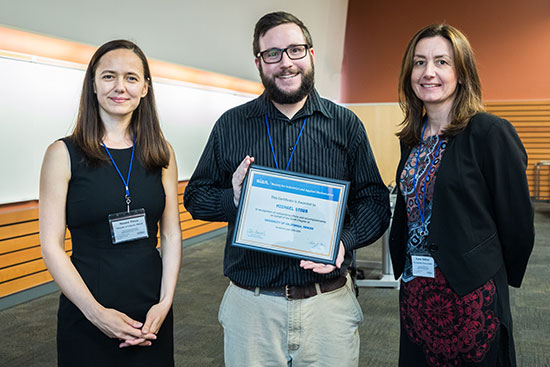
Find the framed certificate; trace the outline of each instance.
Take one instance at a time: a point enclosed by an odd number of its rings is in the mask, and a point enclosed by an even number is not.
[[[349,187],[349,182],[252,165],[249,169],[243,184],[235,229],[232,244],[235,246],[334,265],[338,254],[340,233],[343,223]]]

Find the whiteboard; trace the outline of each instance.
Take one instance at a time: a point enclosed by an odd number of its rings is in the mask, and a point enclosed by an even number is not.
[[[71,133],[77,116],[81,90],[85,71],[74,67],[0,57],[0,204],[38,199],[40,167],[45,150],[52,142]],[[232,91],[195,85],[171,80],[156,80],[153,76],[153,84],[162,130],[176,152],[179,180],[189,179],[199,159],[215,121],[228,109],[251,100],[255,96]]]

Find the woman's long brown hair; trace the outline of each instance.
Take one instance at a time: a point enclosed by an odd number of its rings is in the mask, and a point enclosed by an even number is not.
[[[105,130],[99,114],[99,107],[97,97],[94,92],[94,79],[97,66],[102,56],[111,51],[119,49],[127,49],[133,51],[142,62],[145,80],[148,85],[148,93],[141,100],[138,106],[133,112],[129,126],[130,132],[135,138],[137,157],[145,168],[150,171],[159,168],[164,168],[168,166],[170,157],[169,147],[160,128],[159,120],[156,108],[150,70],[147,60],[142,50],[131,41],[123,40],[113,40],[102,45],[93,55],[87,68],[84,80],[79,109],[75,127],[70,137],[73,142],[82,150],[85,162],[92,166],[97,166],[109,160],[101,143]]]
[[[443,132],[443,136],[450,137],[456,135],[464,129],[473,115],[484,110],[481,95],[481,85],[477,70],[473,51],[465,35],[458,29],[446,24],[432,24],[418,31],[410,41],[402,60],[402,65],[399,80],[399,104],[405,116],[401,124],[403,128],[396,134],[405,145],[414,146],[419,143],[423,124],[425,111],[423,103],[416,95],[412,89],[411,76],[414,63],[414,54],[416,46],[421,39],[426,38],[440,36],[446,39],[451,43],[454,54],[454,63],[458,81],[456,95],[451,110],[451,122]]]

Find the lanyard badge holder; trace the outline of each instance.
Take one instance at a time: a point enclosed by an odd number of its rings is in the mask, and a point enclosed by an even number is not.
[[[108,219],[111,232],[112,243],[115,244],[141,239],[148,238],[148,234],[145,211],[143,208],[134,210],[130,210],[130,205],[131,201],[129,189],[129,182],[133,161],[135,149],[135,136],[133,140],[132,154],[128,172],[128,176],[126,180],[124,178],[105,144],[102,142],[103,145],[122,181],[125,186],[125,200],[127,208],[126,212],[114,213],[108,215]]]
[[[419,200],[417,188],[417,172],[419,161],[421,147],[419,145],[416,157],[416,162],[413,180],[413,188],[415,192],[415,200],[419,211],[421,222],[420,236],[427,237],[429,233],[425,218],[425,199],[427,188],[427,183],[428,177],[434,162],[439,152],[441,145],[443,139],[439,139],[434,157],[429,166],[424,182],[424,186],[422,192],[422,201]],[[411,255],[412,269],[413,276],[419,276],[433,278],[435,277],[435,261],[431,255],[426,255],[415,254]],[[421,140],[422,142],[427,124],[426,120],[421,135]]]
[[[416,157],[416,162],[414,171],[413,182],[413,189],[415,193],[415,200],[419,211],[421,222],[421,228],[420,235],[426,237],[429,233],[426,222],[425,217],[425,198],[426,194],[428,177],[433,165],[436,158],[439,152],[441,145],[443,139],[439,139],[435,153],[433,158],[429,166],[425,177],[424,182],[422,193],[422,199],[421,203],[418,196],[417,185],[417,171],[419,163],[420,156],[421,146],[419,145]],[[421,141],[422,142],[425,130],[427,125],[427,120],[421,134]]]

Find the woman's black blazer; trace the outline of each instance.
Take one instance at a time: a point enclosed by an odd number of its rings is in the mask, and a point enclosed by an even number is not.
[[[461,296],[486,283],[504,264],[510,286],[520,287],[534,242],[533,208],[530,199],[526,176],[527,154],[513,126],[507,121],[487,113],[477,113],[463,131],[449,140],[435,182],[431,220],[427,239],[429,251],[453,289]],[[398,191],[390,237],[390,250],[396,279],[403,273],[408,236],[406,207],[402,193]],[[401,157],[396,176],[398,187],[400,176],[412,148],[401,145]]]

